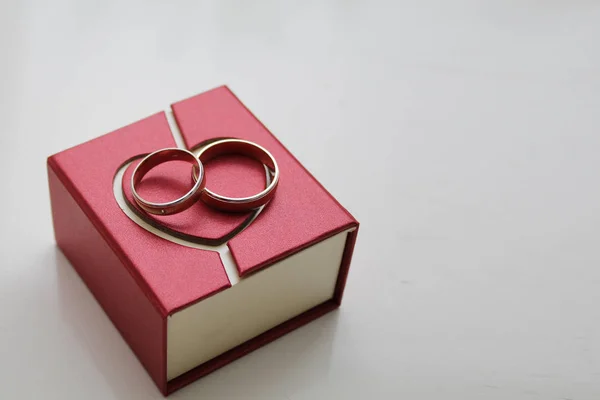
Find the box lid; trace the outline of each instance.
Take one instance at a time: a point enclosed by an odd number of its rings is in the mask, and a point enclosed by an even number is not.
[[[231,286],[218,252],[186,247],[161,238],[141,227],[122,211],[115,199],[112,185],[116,172],[127,162],[163,147],[176,147],[165,113],[159,113],[108,134],[50,157],[48,162],[79,205],[113,249],[159,311],[165,316]],[[255,271],[356,224],[354,219],[244,106],[227,87],[221,87],[171,105],[181,133],[189,149],[207,140],[222,137],[236,137],[253,141],[267,148],[277,158],[281,171],[281,180],[274,199],[249,226],[229,240],[228,244],[241,277]],[[230,215],[217,212],[200,203],[192,210],[171,221],[172,230],[185,234],[201,234],[215,237],[234,231],[249,215]],[[256,178],[240,182],[238,177],[234,184],[241,192],[256,183]],[[227,163],[215,167],[227,170]]]

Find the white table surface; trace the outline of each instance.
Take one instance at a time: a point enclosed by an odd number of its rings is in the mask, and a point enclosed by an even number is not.
[[[362,225],[342,308],[177,392],[172,399],[539,399],[600,399],[600,3],[592,1],[436,1],[379,3],[372,1],[301,2],[183,1],[96,2],[11,0],[0,5],[0,165],[1,177],[0,346],[0,399],[161,399],[158,390],[53,242],[45,163],[47,156],[164,109],[170,103],[224,83],[229,85],[321,182],[355,215]]]

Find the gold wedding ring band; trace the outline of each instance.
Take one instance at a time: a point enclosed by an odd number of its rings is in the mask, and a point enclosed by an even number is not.
[[[258,208],[266,204],[272,199],[279,181],[280,172],[276,160],[269,151],[255,143],[249,141],[238,139],[224,139],[213,142],[202,149],[197,156],[201,163],[205,163],[213,159],[222,155],[227,155],[236,154],[250,157],[264,164],[270,171],[272,175],[271,181],[265,189],[254,195],[246,197],[230,197],[218,194],[205,187],[201,195],[201,200],[211,207],[224,211],[233,212],[242,212]],[[197,166],[193,166],[192,171],[194,182],[198,182],[199,170]]]
[[[132,175],[131,182],[131,188],[132,194],[137,204],[145,211],[151,214],[164,215],[169,215],[181,212],[193,205],[198,200],[206,182],[203,165],[195,155],[188,150],[177,148],[166,148],[154,152],[146,156],[136,167]],[[146,200],[139,195],[136,188],[146,174],[155,167],[163,163],[176,160],[185,161],[190,163],[200,171],[200,179],[197,179],[191,189],[181,197],[172,201],[159,203]]]

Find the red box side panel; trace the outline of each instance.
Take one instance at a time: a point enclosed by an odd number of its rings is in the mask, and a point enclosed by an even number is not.
[[[165,323],[158,310],[154,307],[120,260],[72,197],[49,165],[48,171],[53,220],[56,240],[58,245],[139,359],[162,392],[166,392],[166,381],[165,362],[166,352],[164,348],[166,341]]]

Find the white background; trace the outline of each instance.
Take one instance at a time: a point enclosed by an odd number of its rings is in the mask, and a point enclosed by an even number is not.
[[[45,165],[45,157],[166,108],[168,103],[226,83],[362,224],[342,309],[296,331],[176,393],[172,399],[557,399],[598,399],[600,395],[600,3],[591,0],[374,2],[341,0],[336,2],[148,1],[132,2],[4,1],[0,7],[0,167],[1,175],[0,346],[0,399],[160,399],[158,390],[53,242]]]

